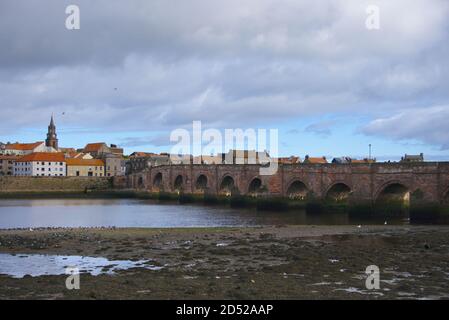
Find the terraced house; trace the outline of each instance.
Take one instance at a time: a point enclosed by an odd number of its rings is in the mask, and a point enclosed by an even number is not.
[[[49,153],[42,152],[38,153],[33,153],[22,157],[16,160],[14,164],[14,176],[51,176],[55,177],[66,176],[66,161],[65,157],[63,153]]]
[[[67,172],[67,176],[91,177],[101,177],[105,176],[105,164],[104,160],[96,159],[69,158],[71,159],[66,159]]]
[[[9,175],[7,176],[13,175],[14,171],[14,164],[17,159],[19,159],[19,157],[18,156],[10,155],[1,155],[0,153],[0,176],[4,176]]]

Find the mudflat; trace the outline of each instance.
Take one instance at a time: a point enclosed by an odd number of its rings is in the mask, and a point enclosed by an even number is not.
[[[82,273],[80,277],[80,290],[67,290],[66,285],[67,275],[26,276],[22,279],[0,274],[0,299],[449,299],[449,226],[387,226],[275,226],[255,228],[108,229],[49,229],[27,230],[0,230],[0,253],[9,254],[71,255],[95,257],[104,257],[111,260],[150,260],[152,265],[160,267],[152,270],[138,267],[95,276]],[[376,265],[380,270],[380,289],[366,289],[366,267]]]

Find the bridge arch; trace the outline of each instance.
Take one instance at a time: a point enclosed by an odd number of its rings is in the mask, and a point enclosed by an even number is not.
[[[403,201],[404,203],[408,203],[410,199],[411,190],[407,185],[399,181],[391,181],[382,185],[377,192],[375,199],[376,202],[387,201],[392,200],[399,201]]]
[[[382,186],[379,190],[375,199],[375,211],[382,215],[401,217],[404,216],[409,215],[411,192],[410,188],[405,184],[398,181],[390,181]]]
[[[343,202],[347,202],[352,193],[352,190],[350,186],[343,182],[336,182],[330,186],[326,192],[326,200],[330,200],[329,201],[342,203]]]
[[[287,191],[287,197],[298,200],[304,200],[307,196],[309,192],[309,190],[305,183],[298,179],[293,179],[288,186]]]
[[[174,182],[173,186],[175,191],[182,191],[183,189],[184,180],[182,175],[177,175],[174,181]]]
[[[248,194],[251,195],[256,195],[262,192],[263,184],[262,185],[262,180],[258,177],[253,177],[255,178],[251,179],[247,189]]]
[[[159,172],[154,176],[153,181],[152,185],[153,187],[154,188],[160,190],[162,188],[163,176],[161,172]]]
[[[208,186],[208,179],[206,175],[204,174],[200,174],[197,178],[195,183],[195,187],[196,191],[203,192],[205,192]]]
[[[235,183],[235,182],[234,178],[230,175],[225,175],[222,179],[220,184],[219,191],[220,194],[231,195],[235,193],[238,193],[239,191]]]
[[[139,176],[138,179],[137,184],[139,189],[145,188],[144,187],[144,180],[143,176]]]

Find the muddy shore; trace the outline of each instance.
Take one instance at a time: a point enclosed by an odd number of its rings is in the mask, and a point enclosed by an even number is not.
[[[107,258],[111,260],[151,260],[152,264],[161,267],[159,271],[140,268],[117,271],[113,275],[103,274],[96,276],[81,273],[81,290],[67,290],[65,286],[66,275],[14,278],[0,274],[0,299],[449,299],[449,226],[275,226],[257,228],[140,229],[88,229],[0,230],[0,253],[19,254],[35,254],[76,255]],[[380,269],[380,290],[367,290],[365,286],[365,268],[370,265],[377,265]]]

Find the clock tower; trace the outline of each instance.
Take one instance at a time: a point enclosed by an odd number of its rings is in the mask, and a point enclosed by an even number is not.
[[[46,142],[46,146],[48,147],[52,147],[58,150],[58,141],[56,131],[56,127],[54,123],[53,115],[52,114],[50,125],[48,126],[48,130]]]

